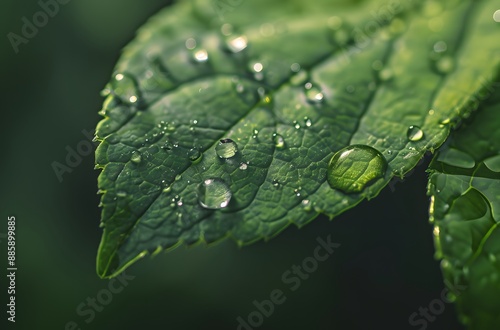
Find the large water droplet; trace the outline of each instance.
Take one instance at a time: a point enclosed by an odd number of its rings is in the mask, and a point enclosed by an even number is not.
[[[123,73],[117,73],[113,78],[111,82],[111,87],[112,93],[118,97],[121,101],[127,104],[136,104],[139,100],[140,95],[137,86],[135,79],[127,74]]]
[[[238,150],[237,144],[232,140],[230,139],[222,139],[215,148],[217,155],[221,158],[225,159],[230,158],[235,156]]]
[[[216,178],[209,178],[211,179],[206,179],[199,185],[198,192],[198,198],[199,202],[204,208],[211,209],[219,209],[227,207],[231,199],[232,195],[230,189],[224,181],[220,179]]]
[[[423,131],[417,126],[410,126],[407,131],[407,136],[408,140],[413,142],[418,141],[422,139],[424,135]]]
[[[324,96],[320,89],[312,84],[313,83],[309,82],[304,85],[304,88],[307,100],[311,103],[319,103],[323,102]]]
[[[364,145],[352,145],[340,150],[333,156],[328,165],[327,180],[331,187],[342,191],[346,193],[356,193],[360,192],[370,183],[374,180],[383,177],[387,168],[387,162],[381,153],[374,148]]]
[[[228,38],[226,42],[226,46],[231,52],[236,53],[240,52],[246,48],[248,44],[247,38],[244,36],[238,36],[236,37]]]
[[[275,144],[276,148],[281,149],[285,147],[285,141],[283,137],[279,134],[275,133],[274,135],[273,133],[273,140]]]

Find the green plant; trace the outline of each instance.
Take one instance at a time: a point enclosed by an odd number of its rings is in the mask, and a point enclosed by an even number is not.
[[[104,232],[97,260],[97,272],[102,277],[113,277],[144,255],[171,249],[182,243],[214,242],[229,236],[242,245],[273,237],[292,223],[301,227],[322,213],[332,218],[366,199],[374,198],[395,176],[404,177],[427,152],[439,149],[430,167],[431,220],[435,226],[437,256],[443,259],[443,272],[449,283],[468,285],[467,293],[455,298],[464,320],[473,329],[486,329],[498,324],[500,243],[497,237],[500,144],[495,128],[499,122],[500,93],[496,90],[500,59],[496,1],[349,1],[289,2],[246,1],[227,7],[226,1],[181,1],[157,15],[139,31],[138,38],[127,46],[104,93],[106,97],[96,134],[100,144],[96,152],[97,167],[103,170],[99,177]]]

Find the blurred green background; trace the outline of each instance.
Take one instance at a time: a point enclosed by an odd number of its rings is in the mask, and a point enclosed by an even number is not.
[[[88,156],[59,182],[51,166],[54,161],[64,164],[68,147],[74,149],[85,137],[81,130],[92,130],[100,118],[97,114],[103,101],[99,93],[109,79],[122,47],[132,39],[137,28],[159,9],[169,4],[168,0],[106,0],[71,0],[26,44],[19,45],[19,53],[15,54],[7,37],[9,31],[21,35],[22,16],[30,17],[41,9],[36,1],[22,2],[6,0],[0,15],[0,27],[4,38],[0,45],[2,88],[2,152],[0,189],[1,215],[0,234],[7,233],[7,216],[15,215],[17,223],[17,311],[15,324],[6,322],[6,312],[1,310],[3,329],[63,329],[72,320],[82,329],[234,329],[238,327],[237,317],[246,318],[256,308],[251,302],[268,299],[272,290],[281,289],[287,298],[258,329],[421,329],[408,323],[409,316],[440,296],[444,286],[438,264],[433,257],[432,227],[428,224],[425,163],[403,182],[396,183],[393,191],[387,187],[376,200],[364,203],[332,221],[320,218],[300,230],[292,226],[270,242],[262,242],[240,249],[230,240],[209,248],[202,246],[184,248],[140,261],[125,272],[132,278],[122,292],[112,295],[110,302],[87,324],[89,314],[79,315],[77,307],[108,287],[108,281],[99,279],[95,271],[95,258],[100,238],[98,198],[93,154]],[[328,260],[319,264],[318,269],[293,292],[281,280],[282,274],[312,254],[317,238],[331,235],[333,241],[342,244]],[[460,329],[453,304],[446,304],[446,309],[426,329]],[[0,235],[1,265],[2,307],[6,305],[6,239]]]

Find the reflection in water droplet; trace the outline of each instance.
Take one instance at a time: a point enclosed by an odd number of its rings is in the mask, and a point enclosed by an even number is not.
[[[274,133],[273,136],[273,140],[275,144],[276,148],[281,149],[285,147],[285,142],[284,138],[280,134]]]
[[[132,153],[131,160],[132,162],[137,164],[141,162],[142,158],[141,154],[139,153],[141,152],[135,151],[133,152]]]
[[[226,41],[226,45],[229,50],[234,53],[236,53],[240,52],[246,48],[247,48],[248,44],[248,42],[246,36],[238,36],[236,37],[230,38]]]
[[[238,150],[237,144],[232,140],[230,139],[221,139],[215,149],[216,153],[219,157],[223,159],[227,159],[235,156]]]
[[[380,152],[373,148],[365,145],[352,145],[336,152],[328,164],[327,180],[331,187],[342,191],[346,193],[356,193],[360,192],[370,183],[374,180],[383,177],[387,168],[387,162]]]
[[[407,136],[408,140],[413,142],[418,141],[422,139],[424,135],[423,131],[417,126],[410,126],[407,131]]]
[[[309,82],[304,85],[304,88],[307,100],[311,103],[319,103],[323,102],[324,96],[320,89],[312,84],[313,83]]]
[[[221,209],[227,207],[232,197],[232,193],[230,189],[226,183],[222,180],[217,178],[210,178],[205,180],[198,186],[198,199],[201,206],[208,209]]]

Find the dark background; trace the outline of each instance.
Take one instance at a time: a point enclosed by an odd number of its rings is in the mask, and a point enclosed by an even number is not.
[[[438,263],[433,256],[432,226],[428,222],[425,163],[405,180],[385,189],[376,199],[362,204],[332,221],[321,217],[302,229],[291,227],[268,243],[261,242],[240,249],[230,240],[211,247],[180,248],[139,262],[125,272],[133,278],[89,324],[77,312],[77,306],[107,287],[109,281],[99,279],[95,271],[95,258],[100,238],[98,198],[93,154],[88,156],[59,182],[51,166],[54,161],[65,163],[68,147],[75,149],[79,142],[86,139],[81,130],[92,130],[100,118],[97,114],[103,101],[99,93],[109,79],[122,47],[134,37],[134,31],[159,9],[168,4],[168,0],[74,0],[61,7],[59,13],[15,54],[7,38],[9,32],[21,34],[22,16],[30,17],[41,9],[36,1],[7,1],[3,2],[0,17],[2,40],[0,46],[2,113],[0,190],[1,212],[0,234],[5,234],[7,217],[15,215],[17,224],[17,312],[15,325],[6,322],[6,239],[1,235],[1,321],[11,329],[64,329],[67,322],[74,321],[83,329],[237,329],[237,316],[246,318],[255,308],[252,302],[268,299],[272,290],[281,289],[287,300],[265,319],[260,329],[420,329],[409,324],[409,316],[440,296],[444,287]],[[329,235],[341,245],[329,259],[319,264],[318,269],[295,291],[281,281],[282,274],[312,254],[318,237],[325,238]],[[454,306],[446,303],[446,308],[427,329],[461,329],[457,322]]]

